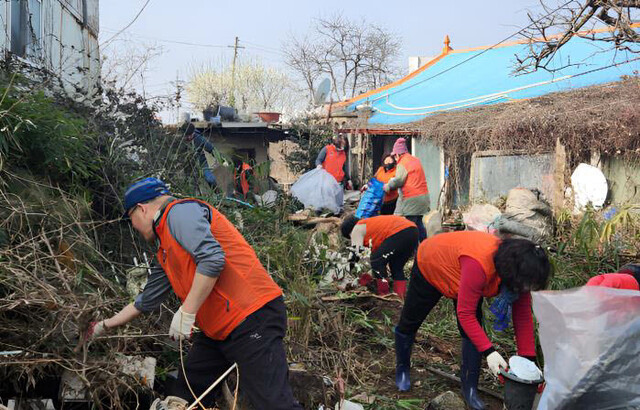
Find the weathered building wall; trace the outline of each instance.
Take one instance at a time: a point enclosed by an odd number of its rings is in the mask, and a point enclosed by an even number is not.
[[[0,46],[4,51],[17,57],[26,64],[45,69],[61,78],[63,88],[75,99],[82,100],[95,95],[100,79],[100,61],[98,40],[99,24],[99,0],[10,0],[0,3],[0,15],[5,33],[0,34]]]
[[[215,135],[208,138],[213,144],[218,151],[228,158],[232,159],[235,154],[245,155],[248,151],[253,153],[254,155],[247,158],[256,164],[261,164],[269,160],[267,149],[269,143],[260,135],[248,135],[229,137],[224,137],[219,135]],[[219,187],[226,191],[233,190],[233,172],[227,168],[220,166],[214,168],[213,172],[216,177]]]
[[[470,202],[492,202],[508,194],[510,189],[520,187],[540,190],[550,202],[554,196],[554,168],[555,158],[553,154],[528,155],[521,152],[495,151],[481,151],[473,154],[471,162],[470,195]]]
[[[609,196],[608,201],[615,205],[629,204],[631,203],[640,204],[640,162],[635,162],[615,157],[603,158],[603,166],[601,167],[609,185]]]
[[[299,177],[300,175],[291,170],[286,160],[286,156],[295,151],[300,150],[300,146],[293,141],[283,140],[284,141],[273,142],[269,143],[268,150],[268,156],[271,162],[270,169],[270,176],[273,178],[287,190]]]
[[[426,178],[429,191],[430,201],[432,211],[438,207],[438,197],[444,181],[444,154],[441,148],[429,140],[425,139],[414,138],[412,146],[412,154],[420,159]]]

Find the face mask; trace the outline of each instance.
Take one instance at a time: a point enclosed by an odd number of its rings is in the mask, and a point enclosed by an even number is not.
[[[383,164],[384,169],[387,171],[389,171],[395,167],[395,164],[393,163],[389,164]]]

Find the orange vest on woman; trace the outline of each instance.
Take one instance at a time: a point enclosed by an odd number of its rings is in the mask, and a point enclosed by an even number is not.
[[[376,179],[385,184],[389,182],[389,180],[395,176],[396,168],[386,171],[384,167],[381,165],[375,175]],[[383,203],[387,203],[392,201],[396,199],[399,195],[397,189],[394,189],[385,194],[383,198]]]
[[[196,324],[210,339],[223,340],[249,315],[282,294],[281,290],[262,266],[253,249],[231,223],[219,212],[207,203],[194,199],[172,201],[167,207],[154,228],[160,244],[157,254],[157,258],[168,278],[176,295],[183,303],[189,292],[196,272],[196,266],[193,256],[184,250],[171,234],[166,220],[171,208],[177,204],[187,201],[199,202],[209,207],[211,211],[211,233],[223,249],[225,256],[225,264],[213,289],[196,314]]]
[[[322,164],[323,168],[332,175],[333,175],[337,182],[340,183],[342,182],[345,176],[343,168],[346,160],[346,154],[344,150],[339,150],[332,144],[326,146],[326,155],[325,159]]]
[[[485,285],[483,292],[483,297],[495,297],[499,291],[500,279],[495,269],[493,257],[500,243],[500,239],[488,233],[477,231],[459,231],[439,234],[425,240],[419,245],[416,258],[419,270],[426,280],[448,298],[456,299],[459,291],[461,272],[459,260],[460,256],[468,256],[478,261],[484,270],[486,277]]]
[[[407,228],[412,227],[417,228],[415,224],[404,217],[392,215],[381,215],[364,219],[357,222],[357,225],[365,225],[366,229],[363,246],[371,247],[372,253],[389,237]]]
[[[423,168],[418,158],[406,153],[401,156],[398,165],[403,165],[408,174],[404,185],[400,188],[402,192],[403,198],[409,198],[421,195],[428,194],[428,189],[426,179]]]

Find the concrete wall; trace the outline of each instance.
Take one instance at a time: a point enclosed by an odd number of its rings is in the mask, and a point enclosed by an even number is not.
[[[246,135],[231,137],[215,136],[208,137],[218,151],[230,159],[237,150],[247,149],[251,149],[255,150],[255,164],[251,165],[266,163],[269,159],[268,152],[268,142],[264,139],[262,135]],[[213,171],[220,187],[226,191],[233,188],[233,172],[226,168],[221,166],[216,166]]]
[[[299,145],[292,141],[284,140],[282,141],[269,143],[268,150],[268,156],[271,162],[270,169],[270,176],[273,178],[287,190],[299,177],[302,174],[297,174],[292,171],[288,165],[285,158],[289,154],[300,149]]]
[[[470,202],[493,202],[502,196],[506,196],[510,189],[518,187],[539,189],[549,201],[554,197],[554,166],[555,158],[553,154],[530,155],[520,152],[494,151],[481,151],[473,154],[471,162],[470,195]]]
[[[99,19],[99,0],[40,0],[40,30],[34,30],[38,42],[28,46],[26,55],[20,56],[22,61],[40,68],[45,68],[50,72],[58,75],[62,80],[62,86],[74,99],[83,100],[94,95],[100,80],[100,63],[98,39]],[[4,31],[0,36],[0,46],[5,53],[11,50],[11,24],[12,8],[18,3],[14,0],[0,2],[0,16]],[[39,0],[28,0],[28,5]],[[30,9],[30,13],[36,12]]]
[[[632,162],[621,158],[603,158],[603,165],[601,168],[606,178],[609,185],[609,196],[608,201],[615,205],[632,204],[630,203],[640,204],[640,163],[636,162]]]
[[[424,170],[430,195],[431,210],[437,209],[438,204],[438,197],[444,181],[444,154],[441,148],[428,139],[413,138],[412,151],[413,155],[419,158]]]

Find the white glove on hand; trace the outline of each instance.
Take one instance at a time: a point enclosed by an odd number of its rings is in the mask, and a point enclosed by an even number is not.
[[[317,169],[321,169],[324,167],[320,164],[316,166]]]
[[[174,340],[183,339],[190,339],[196,316],[195,314],[187,313],[183,311],[181,306],[176,312],[173,317],[170,328],[169,332],[169,336]]]
[[[103,319],[102,321],[96,322],[91,322],[88,329],[86,333],[85,340],[95,339],[93,338],[99,337],[106,333],[108,329],[105,324]]]
[[[390,191],[390,188],[388,184],[384,184],[383,186],[383,190],[386,194],[387,193]]]
[[[490,371],[493,375],[497,377],[500,372],[500,368],[507,369],[508,365],[502,356],[496,351],[495,351],[487,356],[487,363]]]

